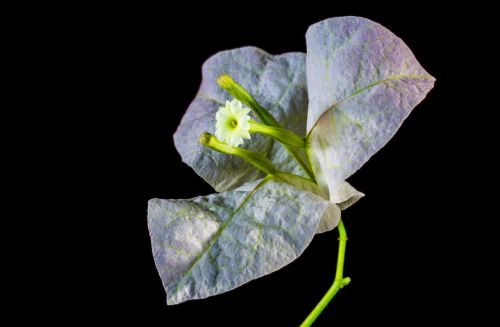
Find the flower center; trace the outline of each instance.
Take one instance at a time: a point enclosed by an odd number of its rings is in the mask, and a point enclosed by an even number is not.
[[[231,119],[229,123],[232,128],[236,128],[238,125],[238,123],[236,119]]]

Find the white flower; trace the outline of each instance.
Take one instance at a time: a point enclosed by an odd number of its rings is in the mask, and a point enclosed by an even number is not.
[[[217,138],[231,146],[236,147],[242,144],[244,138],[249,139],[251,138],[249,131],[249,123],[250,117],[248,114],[251,109],[244,108],[241,102],[237,100],[230,101],[226,101],[225,106],[220,106],[216,114],[216,129],[215,134]]]

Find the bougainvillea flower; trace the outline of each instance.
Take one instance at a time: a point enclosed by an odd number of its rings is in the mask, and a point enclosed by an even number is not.
[[[340,213],[364,195],[344,181],[391,139],[411,110],[427,95],[435,80],[419,64],[409,48],[397,37],[384,27],[367,19],[356,17],[340,17],[325,20],[311,26],[306,33],[307,53],[288,53],[274,56],[254,47],[246,47],[217,53],[205,62],[202,69],[203,79],[198,93],[185,114],[174,136],[175,144],[183,160],[219,193],[186,200],[150,200],[148,212],[148,221],[155,263],[166,291],[168,304],[176,304],[187,300],[203,298],[228,291],[254,279],[278,270],[298,257],[306,248],[316,233],[330,230],[338,224]],[[265,135],[256,134],[241,147],[264,156],[275,166],[276,173],[266,175],[241,158],[214,151],[200,144],[198,138],[203,132],[216,133],[216,111],[233,98],[216,84],[216,79],[223,74],[228,74],[247,90],[250,95],[276,119],[280,126],[297,134],[305,140],[305,146],[301,154],[314,173],[313,179],[306,167],[282,144]],[[241,145],[238,139],[232,145]]]
[[[242,103],[236,99],[231,101],[227,100],[224,106],[220,106],[216,114],[216,129],[215,134],[218,139],[227,143],[228,145],[236,147],[242,144],[244,139],[250,139],[251,137],[249,131],[249,123],[250,117],[248,114],[251,109],[244,108]]]

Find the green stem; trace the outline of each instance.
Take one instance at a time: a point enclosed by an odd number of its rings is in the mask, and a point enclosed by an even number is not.
[[[347,237],[346,231],[342,220],[340,220],[338,225],[339,235],[339,249],[338,253],[336,273],[334,282],[327,292],[320,301],[303,322],[299,327],[310,327],[313,323],[337,293],[340,289],[349,284],[351,280],[349,277],[343,277],[343,272],[345,253]]]
[[[315,174],[306,161],[305,161],[297,148],[288,145],[284,145],[285,147],[288,151],[295,159],[313,182],[316,182]]]

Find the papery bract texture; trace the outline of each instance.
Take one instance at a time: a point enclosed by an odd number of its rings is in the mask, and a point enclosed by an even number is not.
[[[149,200],[148,221],[155,263],[167,293],[167,303],[173,304],[223,293],[283,267],[298,257],[308,245],[315,233],[325,232],[337,226],[342,211],[364,196],[345,181],[391,138],[412,110],[426,96],[436,80],[423,69],[407,46],[386,28],[367,19],[356,17],[339,17],[325,20],[311,26],[306,33],[307,54],[291,53],[273,56],[257,48],[247,47],[220,52],[208,59],[203,66],[203,79],[198,93],[185,114],[174,136],[175,144],[184,161],[220,193],[186,200]],[[198,137],[204,132],[215,133],[215,112],[232,97],[217,85],[216,80],[222,74],[229,74],[241,85],[286,128],[307,139],[306,152],[313,167],[318,185],[305,177],[305,173],[284,146],[263,135],[253,134],[251,140],[244,143],[243,147],[268,157],[278,169],[264,178],[260,172],[241,159],[207,149],[199,143]]]
[[[155,262],[167,294],[167,304],[174,304],[193,299],[203,298],[228,291],[254,279],[270,273],[288,264],[300,255],[310,242],[315,233],[321,218],[333,204],[312,193],[303,191],[269,177],[268,178],[248,183],[235,190],[187,200],[165,200],[153,199],[149,201],[148,222]]]
[[[339,17],[325,20],[309,27],[306,35],[307,47],[307,78],[309,101],[307,128],[308,132],[309,152],[319,183],[329,186],[330,195],[342,192],[337,189],[341,183],[358,169],[391,138],[411,111],[426,95],[433,86],[435,79],[422,68],[406,44],[384,27],[370,20],[358,17]]]

